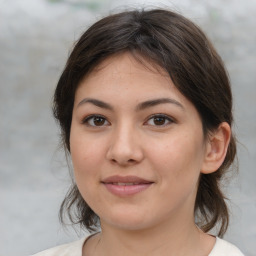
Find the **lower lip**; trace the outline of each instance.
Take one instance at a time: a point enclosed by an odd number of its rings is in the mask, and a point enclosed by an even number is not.
[[[109,191],[113,194],[119,196],[130,196],[136,194],[145,190],[150,187],[153,183],[142,184],[122,186],[123,185],[117,185],[109,183],[103,183],[104,185],[107,189]]]

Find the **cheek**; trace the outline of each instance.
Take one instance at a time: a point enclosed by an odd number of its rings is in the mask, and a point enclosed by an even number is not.
[[[98,182],[100,178],[99,175],[100,175],[97,169],[100,166],[101,156],[100,152],[96,152],[101,148],[96,144],[90,144],[88,140],[80,139],[76,140],[72,139],[70,145],[71,143],[71,157],[72,161],[75,181],[81,194],[83,198],[87,203],[90,207],[91,205],[95,204],[95,197],[97,197],[97,190]]]
[[[162,178],[163,182],[168,182],[185,183],[189,183],[190,179],[194,184],[197,181],[200,171],[203,159],[203,152],[202,147],[201,140],[196,140],[195,137],[183,135],[184,136],[173,136],[173,138],[168,138],[168,140],[163,140],[160,144],[158,140],[155,144],[151,142],[150,148],[152,149],[147,153],[151,156],[147,159],[152,159],[151,163],[154,167],[154,168]]]
[[[184,163],[194,158],[198,153],[200,148],[199,147],[197,142],[196,141],[192,141],[189,137],[183,136],[174,136],[171,138],[165,138],[161,141],[159,143],[159,140],[154,141],[150,141],[150,145],[146,148],[149,149],[148,152],[151,156],[149,159],[155,159],[155,161],[159,162],[159,165],[166,166],[173,166],[176,162],[176,164],[180,163]]]
[[[93,175],[97,175],[96,171],[96,167],[99,166],[100,160],[101,162],[103,157],[102,154],[102,147],[99,146],[96,139],[93,143],[92,141],[89,137],[85,138],[82,134],[76,133],[73,137],[71,132],[70,143],[70,148],[72,161],[74,169],[74,174],[77,181],[78,182],[83,182],[87,180]]]
[[[85,175],[91,172],[94,172],[95,170],[94,166],[97,166],[99,161],[97,152],[90,147],[90,148],[83,147],[79,146],[74,147],[76,148],[71,148],[71,156],[75,174],[84,175]]]

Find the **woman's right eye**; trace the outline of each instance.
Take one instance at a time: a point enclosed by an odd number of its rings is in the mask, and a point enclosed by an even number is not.
[[[84,119],[83,119],[82,123],[87,125],[88,126],[96,127],[107,126],[111,124],[106,120],[106,118],[105,117],[98,115],[93,115],[89,116]]]

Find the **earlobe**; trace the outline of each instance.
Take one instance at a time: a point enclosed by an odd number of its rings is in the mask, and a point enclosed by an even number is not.
[[[222,164],[225,158],[230,140],[231,134],[231,130],[230,125],[226,122],[222,122],[219,126],[214,132],[209,135],[209,138],[206,147],[206,149],[204,161],[202,167],[201,173],[208,174],[216,171]]]

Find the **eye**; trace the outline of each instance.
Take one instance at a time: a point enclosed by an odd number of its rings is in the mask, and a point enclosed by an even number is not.
[[[154,126],[162,126],[162,127],[172,123],[175,121],[170,117],[166,115],[160,114],[156,114],[158,115],[154,115],[150,117],[146,123],[149,125]]]
[[[105,117],[98,115],[91,115],[89,116],[84,119],[83,119],[82,123],[87,125],[88,126],[97,127],[104,126],[108,126],[110,124],[106,119]]]

